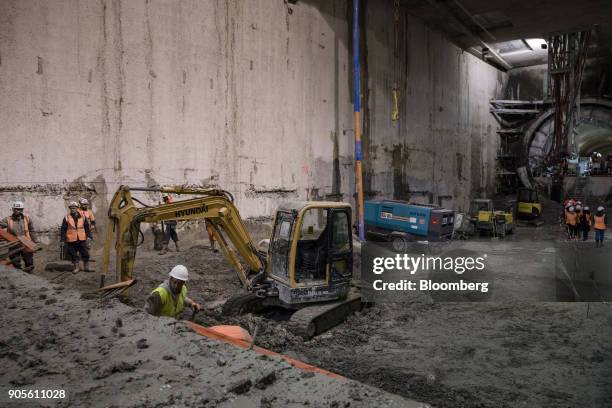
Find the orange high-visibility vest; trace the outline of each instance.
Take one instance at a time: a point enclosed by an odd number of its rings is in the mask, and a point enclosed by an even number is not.
[[[569,212],[567,215],[567,223],[573,226],[575,226],[577,223],[577,215],[578,214]]]
[[[69,214],[65,217],[67,222],[68,226],[66,233],[66,242],[86,241],[87,238],[84,226],[84,217],[79,217],[76,225],[73,216]]]
[[[25,237],[31,240],[31,237],[29,231],[29,218],[28,216],[24,214],[23,217],[23,229]],[[10,217],[9,215],[7,225],[8,223],[8,228],[9,232],[15,235],[14,222],[14,221],[11,216]]]
[[[79,213],[91,223],[93,221],[95,221],[95,218],[92,210],[90,209],[87,210],[79,209]]]
[[[596,216],[598,215],[594,216],[594,222],[595,220],[594,227],[595,229],[604,230],[606,229],[605,220],[605,216]]]

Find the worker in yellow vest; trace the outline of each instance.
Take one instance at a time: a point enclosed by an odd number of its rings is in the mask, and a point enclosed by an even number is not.
[[[604,247],[604,242],[603,244],[605,231],[607,224],[607,217],[604,211],[604,207],[599,206],[593,218],[593,224],[595,232],[596,247]]]
[[[63,219],[60,240],[66,244],[68,255],[74,266],[73,272],[77,273],[80,269],[79,264],[79,254],[84,263],[83,271],[90,272],[95,271],[90,268],[90,257],[87,245],[88,240],[93,240],[88,220],[83,216],[79,210],[79,204],[74,201],[69,203],[69,212]]]
[[[12,215],[4,218],[0,222],[0,228],[6,229],[11,234],[17,237],[24,236],[35,243],[39,243],[35,233],[31,219],[28,215],[24,214],[25,204],[20,201],[15,201],[12,206]],[[25,272],[32,272],[34,268],[33,259],[33,253],[27,250],[22,250],[10,255],[11,264],[16,268],[21,269],[21,259],[23,259]]]
[[[164,281],[161,285],[154,289],[146,300],[145,305],[145,310],[150,314],[157,316],[164,316],[178,318],[181,316],[185,306],[192,308],[195,312],[201,310],[202,306],[187,296],[187,288],[186,283],[188,279],[188,271],[186,267],[182,265],[176,265],[170,272],[168,280]]]

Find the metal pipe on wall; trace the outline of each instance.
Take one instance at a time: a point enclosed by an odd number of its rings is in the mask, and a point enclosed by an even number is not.
[[[359,45],[359,39],[360,35],[359,28],[359,0],[353,0],[353,53],[354,83],[354,123],[355,129],[354,133],[355,143],[355,168],[357,196],[357,210],[358,236],[361,241],[365,241],[364,215],[363,206],[363,187],[362,164],[361,128],[360,107],[360,68]]]

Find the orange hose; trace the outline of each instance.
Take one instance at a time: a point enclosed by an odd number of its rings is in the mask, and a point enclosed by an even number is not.
[[[297,368],[310,372],[322,374],[335,379],[345,379],[345,377],[321,368],[305,363],[301,361],[272,351],[258,346],[253,346],[252,343],[241,338],[240,339],[227,334],[235,334],[240,332],[245,329],[234,329],[240,326],[219,326],[211,328],[202,326],[188,320],[188,323],[195,332],[210,339],[219,340],[236,346],[243,349],[248,349],[252,347],[252,351],[268,356],[276,356],[281,358]]]

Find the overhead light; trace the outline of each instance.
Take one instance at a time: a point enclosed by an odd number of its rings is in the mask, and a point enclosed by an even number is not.
[[[547,44],[546,40],[542,39],[526,39],[526,41],[533,50],[544,49],[546,49]]]

